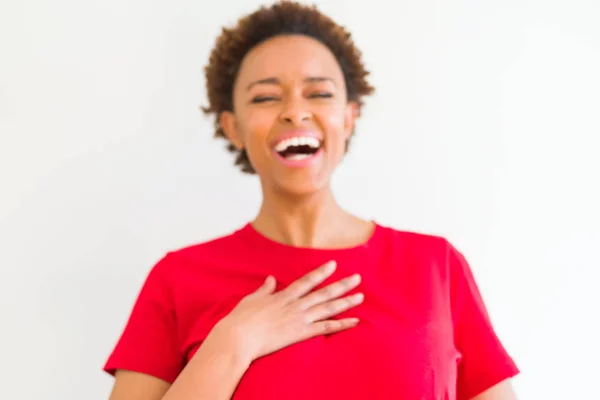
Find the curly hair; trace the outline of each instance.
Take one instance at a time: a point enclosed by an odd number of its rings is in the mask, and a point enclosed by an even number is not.
[[[363,96],[372,94],[375,90],[368,82],[366,78],[369,74],[361,60],[361,53],[354,44],[349,33],[329,17],[318,11],[316,6],[304,5],[289,1],[283,1],[269,7],[263,6],[256,11],[241,18],[233,28],[224,28],[216,41],[205,70],[206,87],[209,106],[201,108],[205,115],[214,115],[214,136],[218,138],[226,138],[219,117],[222,112],[233,111],[233,88],[242,62],[247,53],[257,45],[275,36],[299,34],[314,38],[329,48],[336,58],[343,74],[349,101],[357,102],[359,114],[363,103]],[[231,143],[227,143],[227,149],[236,154],[235,163],[242,171],[250,174],[255,173],[245,150],[239,150]]]

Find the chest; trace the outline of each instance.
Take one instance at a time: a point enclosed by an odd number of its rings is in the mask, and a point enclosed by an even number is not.
[[[456,382],[457,367],[460,357],[454,346],[452,325],[447,296],[443,284],[426,273],[406,271],[398,274],[381,273],[365,274],[361,286],[355,290],[365,293],[365,300],[363,304],[340,315],[360,318],[360,324],[353,329],[328,336],[317,337],[288,347],[257,360],[251,365],[237,387],[233,400],[262,399],[364,399],[454,399]],[[191,358],[213,326],[233,308],[242,297],[243,290],[214,296],[208,303],[205,295],[188,302],[188,309],[183,312],[180,342],[182,352],[187,360]],[[332,280],[341,278],[335,275]],[[257,286],[254,282],[249,287]]]
[[[239,385],[234,399],[244,400],[257,398],[266,399],[404,399],[411,400],[454,399],[455,393],[458,354],[440,331],[440,327],[433,324],[428,326],[385,329],[364,322],[354,329],[327,337],[320,337],[289,347],[255,362],[249,369]]]

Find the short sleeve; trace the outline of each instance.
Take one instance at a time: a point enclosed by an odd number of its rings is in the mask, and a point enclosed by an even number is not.
[[[480,292],[475,280],[471,269],[463,255],[450,244],[448,250],[448,260],[451,277],[451,297],[455,342],[458,350],[461,354],[461,360],[458,368],[457,389],[457,400],[468,400],[506,379],[510,378],[518,374],[519,370],[511,357],[506,350],[495,332]]]
[[[110,355],[103,370],[112,375],[120,369],[148,374],[172,383],[183,368],[184,362],[178,347],[173,300],[169,278],[169,256],[167,255],[154,266],[149,273],[136,300],[125,327],[114,349]]]

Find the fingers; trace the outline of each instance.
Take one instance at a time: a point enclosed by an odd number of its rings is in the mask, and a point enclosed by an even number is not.
[[[343,295],[358,286],[361,281],[360,275],[356,274],[343,279],[311,293],[298,301],[298,307],[303,310],[306,310],[318,304],[324,303],[337,298]]]
[[[287,301],[293,301],[303,296],[312,291],[312,289],[327,279],[335,271],[336,265],[335,261],[331,261],[312,271],[294,282],[285,289],[277,294]]]
[[[330,318],[356,306],[362,303],[364,299],[364,295],[361,292],[356,294],[317,305],[306,311],[307,322],[312,323]]]
[[[268,276],[265,280],[263,284],[252,294],[257,295],[265,295],[272,294],[274,291],[276,287],[276,282],[273,276]]]
[[[360,321],[356,318],[344,318],[346,319],[320,321],[312,324],[308,326],[302,339],[305,340],[313,337],[322,335],[326,335],[338,332],[352,328],[356,326]]]

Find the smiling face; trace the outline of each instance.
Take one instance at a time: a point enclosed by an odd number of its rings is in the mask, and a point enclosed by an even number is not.
[[[233,94],[234,111],[221,113],[221,124],[229,140],[239,149],[245,149],[252,165],[258,174],[265,189],[283,190],[287,193],[300,196],[310,194],[327,187],[333,172],[345,153],[345,145],[352,132],[358,109],[357,104],[348,101],[343,73],[335,57],[327,47],[312,38],[295,35],[271,38],[250,51],[241,64]]]

